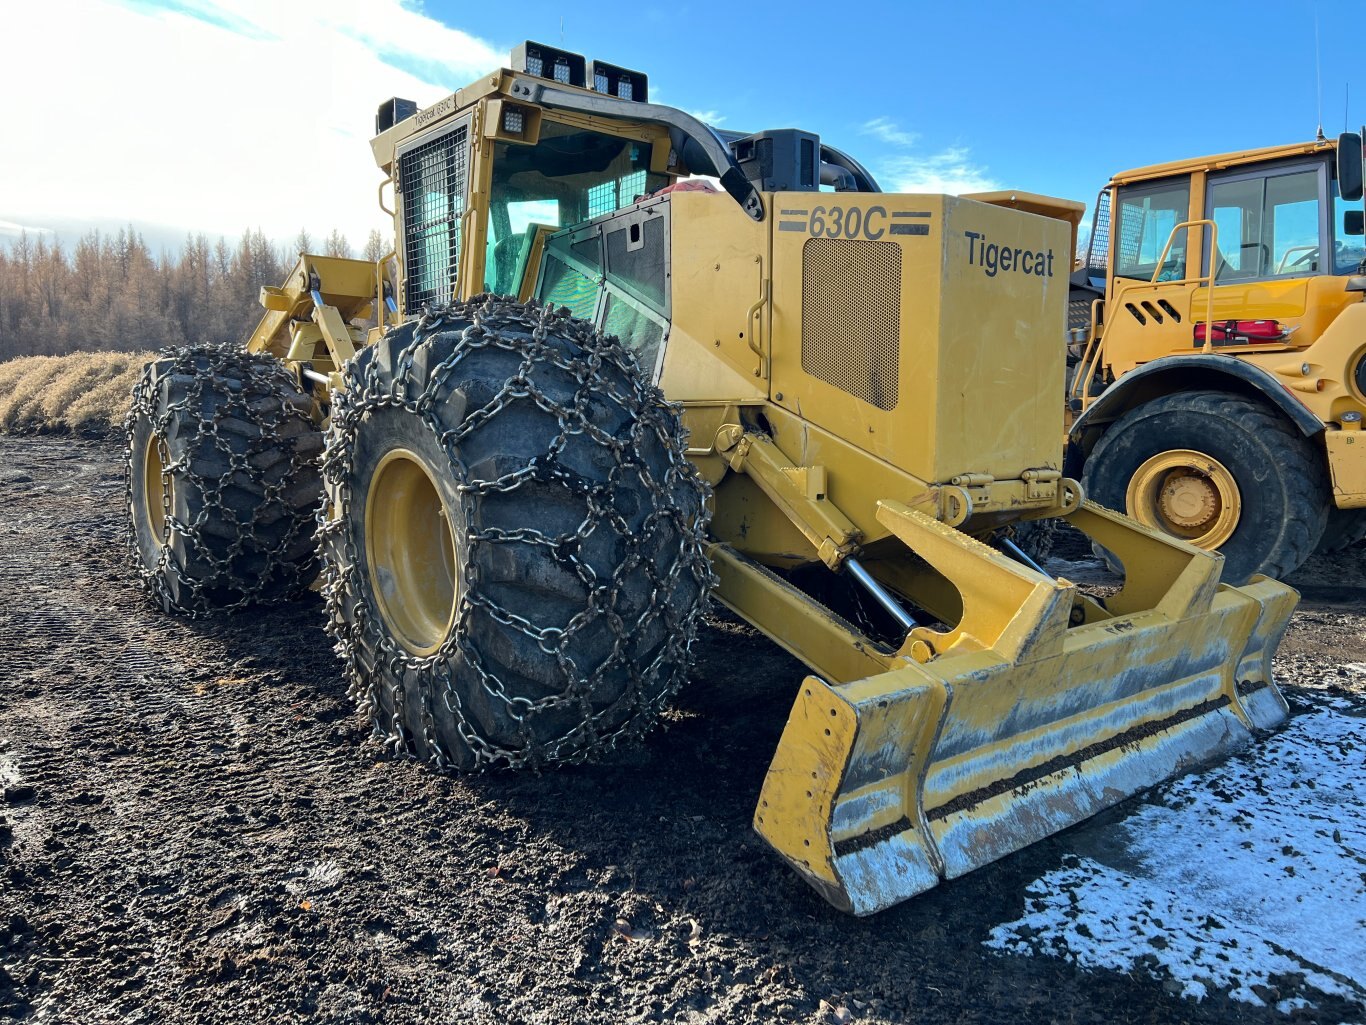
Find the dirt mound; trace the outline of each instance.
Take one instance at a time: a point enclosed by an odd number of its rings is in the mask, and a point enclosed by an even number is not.
[[[19,434],[53,432],[102,433],[118,428],[128,407],[131,391],[142,365],[153,357],[151,353],[78,352],[65,355],[22,357],[0,363],[0,431]]]

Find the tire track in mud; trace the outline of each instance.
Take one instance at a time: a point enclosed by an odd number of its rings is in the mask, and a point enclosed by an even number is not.
[[[184,958],[174,935],[147,942],[160,925],[182,912],[192,874],[183,866],[205,858],[250,863],[250,828],[220,828],[246,826],[240,807],[256,803],[263,779],[228,752],[244,753],[258,718],[251,711],[213,700],[224,688],[251,684],[223,651],[203,642],[198,625],[154,616],[118,564],[117,513],[123,486],[106,473],[96,482],[105,499],[106,516],[66,522],[31,515],[12,523],[0,580],[7,601],[0,615],[0,642],[7,654],[5,729],[18,796],[10,847],[44,851],[54,862],[31,875],[11,867],[11,881],[32,883],[57,926],[51,933],[66,956],[35,959],[40,980],[45,967],[76,965],[99,957],[127,963],[120,941],[104,935],[145,937],[130,965],[131,992],[147,988],[141,969],[156,965],[165,984],[175,983],[174,963]],[[100,852],[100,844],[86,842],[106,831],[118,836],[121,851],[96,858],[88,868],[113,876],[111,895],[46,883],[75,865],[77,848]],[[108,1013],[106,998],[73,993],[35,1004],[39,1011]],[[271,758],[275,775],[306,776],[308,755],[291,744]],[[61,471],[86,468],[56,459],[54,484],[30,486],[31,497],[62,496]],[[126,1009],[150,1010],[140,991]],[[91,932],[81,925],[88,919],[106,919]],[[305,789],[297,777],[291,790]]]
[[[698,666],[663,729],[608,764],[545,774],[449,778],[385,757],[351,709],[314,600],[197,623],[160,616],[121,565],[122,467],[109,444],[0,437],[0,500],[7,524],[0,555],[0,942],[0,1015],[35,1021],[222,1022],[300,1020],[339,1022],[718,1022],[833,1021],[839,1008],[855,1021],[949,1023],[1056,1018],[1085,1022],[1282,1022],[1290,1019],[1211,996],[1198,1004],[1173,997],[1159,982],[1037,958],[1001,957],[980,948],[993,927],[1022,913],[1028,884],[1063,861],[1068,833],[867,921],[834,913],[772,856],[748,828],[752,805],[803,670],[734,620],[714,618],[698,650]],[[1332,675],[1332,652],[1360,615],[1334,611],[1291,631],[1296,673]]]

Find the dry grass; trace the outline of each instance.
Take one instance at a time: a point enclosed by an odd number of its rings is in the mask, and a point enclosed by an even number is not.
[[[153,358],[151,353],[76,352],[61,356],[22,357],[0,363],[0,431],[15,433],[105,431],[119,426],[128,407],[131,390],[145,362]]]

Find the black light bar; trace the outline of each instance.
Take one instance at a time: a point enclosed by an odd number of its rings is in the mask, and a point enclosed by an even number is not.
[[[417,103],[411,100],[395,97],[380,104],[376,116],[376,135],[416,114],[418,109]]]
[[[526,40],[513,49],[511,56],[511,69],[563,84],[581,87],[586,86],[586,62],[583,56]]]
[[[648,102],[648,79],[644,73],[595,60],[588,63],[588,87],[597,92],[639,102]]]

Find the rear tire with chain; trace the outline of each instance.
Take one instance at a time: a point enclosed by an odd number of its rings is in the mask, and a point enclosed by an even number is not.
[[[124,423],[129,557],[151,595],[166,610],[191,616],[288,599],[303,590],[316,576],[316,513],[321,495],[319,460],[323,437],[311,418],[313,402],[286,367],[271,356],[201,346],[172,351],[144,367]]]
[[[1261,402],[1230,392],[1198,391],[1163,396],[1129,411],[1109,428],[1086,459],[1084,482],[1089,496],[1103,506],[1124,512],[1148,525],[1225,555],[1224,582],[1240,584],[1256,573],[1279,578],[1294,571],[1309,557],[1322,537],[1331,500],[1321,452],[1278,413]],[[1171,498],[1170,516],[1185,517],[1186,535],[1164,520],[1158,508]],[[1111,553],[1097,545],[1095,551],[1115,572],[1123,572]],[[1146,479],[1157,489],[1156,496],[1138,494],[1140,481]]]
[[[334,403],[324,463],[329,512],[322,534],[327,615],[356,697],[390,747],[446,768],[542,765],[586,760],[646,731],[685,679],[689,654],[712,577],[704,546],[708,489],[684,455],[685,443],[677,413],[649,383],[629,351],[563,311],[482,296],[394,330],[347,365],[346,386]]]
[[[1331,554],[1353,546],[1366,539],[1366,509],[1346,509],[1334,508],[1329,511],[1326,528],[1316,550],[1319,553]]]

